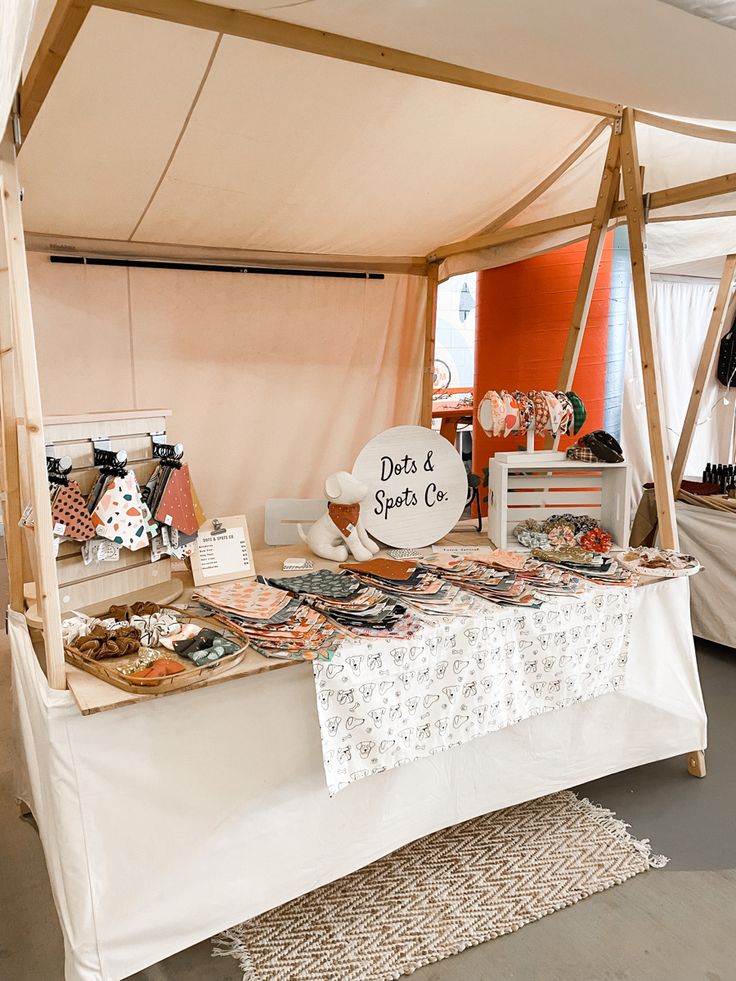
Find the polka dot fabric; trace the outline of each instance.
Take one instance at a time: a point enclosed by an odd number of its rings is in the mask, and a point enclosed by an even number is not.
[[[87,508],[86,503],[78,484],[71,479],[67,486],[61,485],[56,492],[52,506],[52,514],[53,524],[64,537],[80,542],[87,541],[95,536],[95,528]],[[60,530],[63,525],[64,531]]]
[[[180,468],[173,470],[164,490],[155,515],[156,520],[163,524],[176,529],[184,535],[195,535],[200,527],[195,510],[188,464],[183,464]]]

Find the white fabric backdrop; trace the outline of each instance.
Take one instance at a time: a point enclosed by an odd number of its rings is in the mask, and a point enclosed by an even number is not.
[[[653,323],[659,347],[665,421],[671,458],[676,450],[717,289],[717,285],[654,280],[653,285]],[[630,291],[628,337],[622,417],[622,448],[631,468],[632,508],[638,505],[643,484],[652,479],[651,459],[645,409],[640,353],[633,296]],[[717,382],[714,369],[706,384],[685,475],[699,478],[707,462],[726,462],[736,399],[736,390],[728,391]],[[729,398],[729,405],[723,405],[723,397]]]
[[[183,443],[204,510],[209,514],[247,514],[253,547],[263,544],[264,502],[270,498],[322,498],[324,478],[335,470],[350,469],[362,445],[385,428],[418,422],[422,374],[425,283],[423,277],[388,275],[382,280],[345,279],[51,264],[46,256],[28,254],[43,409],[46,415],[161,407],[172,408],[169,435]],[[80,362],[86,368],[80,381]]]
[[[736,517],[732,514],[677,502],[676,514],[681,550],[697,556],[704,569],[691,580],[691,608],[693,632],[697,636],[732,647],[736,646],[736,578],[733,573],[733,557],[736,550]]]
[[[357,869],[411,840],[460,821],[620,770],[706,747],[706,722],[691,631],[687,579],[639,587],[633,593],[633,619],[625,690],[545,713],[446,752],[361,780],[330,800],[326,789],[312,672],[306,664],[82,718],[70,692],[50,692],[36,660],[22,616],[10,613],[14,707],[26,764],[17,790],[34,808],[65,940],[67,981],[116,981],[215,933]]]

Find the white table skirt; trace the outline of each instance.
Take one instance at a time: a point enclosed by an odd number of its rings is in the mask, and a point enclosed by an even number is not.
[[[690,625],[687,581],[680,579],[636,589],[626,689],[524,721],[461,746],[355,783],[330,800],[325,785],[312,672],[307,664],[82,718],[70,693],[50,691],[40,670],[22,617],[11,613],[10,626],[15,715],[24,756],[19,768],[19,790],[37,818],[65,943],[67,981],[115,981],[248,918],[346,874],[423,835],[472,817],[637,765],[706,747],[706,723]]]
[[[675,505],[681,551],[695,555],[703,565],[703,571],[691,578],[691,612],[694,635],[736,648],[736,513],[728,513],[679,502]]]

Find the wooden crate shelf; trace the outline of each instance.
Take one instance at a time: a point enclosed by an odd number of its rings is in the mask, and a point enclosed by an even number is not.
[[[515,525],[527,519],[542,521],[556,513],[568,513],[593,517],[612,535],[615,547],[626,548],[629,536],[629,473],[627,464],[590,464],[567,460],[563,453],[520,454],[499,454],[489,462],[488,537],[499,548],[522,549],[514,534]]]

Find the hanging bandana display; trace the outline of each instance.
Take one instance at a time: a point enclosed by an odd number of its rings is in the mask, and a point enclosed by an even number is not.
[[[100,499],[92,515],[92,521],[97,535],[129,549],[135,551],[149,545],[139,488],[134,473],[128,472],[122,477],[114,477]]]
[[[186,535],[193,535],[197,533],[199,526],[195,510],[189,473],[189,468],[187,464],[183,464],[179,469],[173,468],[170,473],[157,507],[154,513],[157,521],[174,528]]]
[[[84,543],[95,536],[95,528],[87,509],[85,500],[77,483],[70,479],[67,485],[58,486],[53,497],[52,510],[54,533]]]

